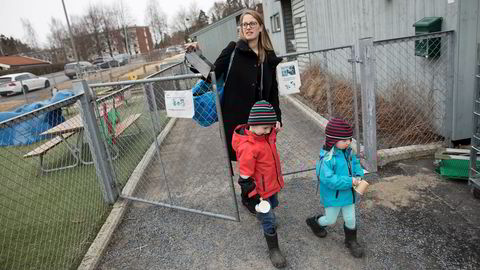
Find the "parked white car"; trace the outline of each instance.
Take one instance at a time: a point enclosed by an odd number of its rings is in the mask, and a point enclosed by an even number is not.
[[[0,96],[6,96],[9,94],[18,93],[22,93],[22,88],[27,92],[30,90],[40,89],[50,87],[50,83],[48,78],[43,77],[39,77],[31,73],[18,73],[14,74],[5,75],[0,77]]]

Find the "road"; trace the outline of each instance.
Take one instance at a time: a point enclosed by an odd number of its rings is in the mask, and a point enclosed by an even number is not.
[[[71,80],[64,75],[63,71],[54,73],[43,76],[49,78],[51,87],[30,91],[26,96],[22,94],[18,94],[6,97],[0,97],[0,112],[6,111],[10,111],[23,105],[42,100],[46,100],[52,97],[52,87],[57,86],[55,87],[59,90],[71,89]],[[145,72],[149,74],[153,73],[158,67],[163,68],[163,64],[180,61],[178,60],[183,58],[183,53],[163,60],[162,62],[157,62],[145,63],[142,68],[142,64],[146,60],[142,57],[138,57],[132,60],[128,65],[117,68],[114,68],[110,70],[103,70],[90,78],[93,81],[98,81],[100,82],[112,80],[111,76],[115,77],[115,79],[128,80],[127,73],[132,72],[138,75],[143,75]]]
[[[63,71],[61,71],[59,72],[46,75],[44,76],[50,79],[51,85],[53,85],[61,83],[66,81],[70,79],[66,76],[65,75]]]
[[[45,97],[49,98],[51,95],[51,87],[47,87],[49,88],[44,88],[28,92],[26,96],[27,100],[35,100],[39,97]],[[60,72],[52,73],[51,74],[43,75],[43,77],[47,77],[50,81],[50,85],[53,86],[69,80],[69,78],[65,76],[63,71]],[[25,100],[25,96],[22,94],[15,94],[17,95],[12,95],[5,97],[1,97],[0,99],[0,103],[12,102],[21,100]]]

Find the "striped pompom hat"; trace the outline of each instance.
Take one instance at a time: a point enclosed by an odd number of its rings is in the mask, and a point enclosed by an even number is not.
[[[343,140],[351,139],[353,135],[353,130],[351,126],[345,121],[343,119],[337,118],[332,118],[328,123],[326,127],[325,133],[326,135],[326,140],[325,145],[329,148],[333,147],[338,141]]]
[[[268,102],[264,100],[263,100],[256,102],[251,109],[250,112],[248,120],[248,125],[275,125],[277,120],[276,114],[274,110],[272,105]]]

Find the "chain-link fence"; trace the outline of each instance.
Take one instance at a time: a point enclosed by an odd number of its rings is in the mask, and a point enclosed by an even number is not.
[[[350,59],[354,59],[354,55],[353,46],[343,46],[343,47],[289,54],[284,56],[288,60],[298,60],[301,71],[301,82],[300,93],[296,97],[327,120],[336,117],[343,118],[354,127],[358,127],[358,112],[360,108],[356,100],[359,95],[359,90],[356,86],[356,76],[354,62]],[[284,170],[288,173],[314,167],[320,148],[323,146],[325,138],[322,130],[321,133],[315,132],[317,134],[310,143],[298,142],[298,137],[285,138],[279,135],[278,147],[283,151],[282,156],[285,157],[284,164],[285,162]],[[292,121],[303,121],[304,115],[300,115]],[[356,141],[360,142],[359,138],[360,134],[355,132]],[[308,130],[317,127],[306,127],[305,133]],[[285,102],[282,106],[289,106]]]
[[[222,135],[223,129],[218,122],[208,127],[202,126],[190,118],[172,118],[167,116],[167,107],[188,101],[182,98],[164,99],[182,91],[190,91],[197,82],[200,75],[178,75],[187,73],[184,64],[177,64],[161,74],[146,80],[134,81],[129,85],[97,101],[99,108],[109,107],[105,104],[116,103],[115,109],[108,114],[108,120],[104,113],[105,122],[99,122],[100,129],[111,135],[101,138],[109,145],[108,150],[113,169],[116,186],[122,197],[129,199],[232,220],[238,220],[238,214],[230,169],[230,164],[226,155],[225,141]],[[93,90],[108,87],[115,87],[117,84],[107,83],[90,85]],[[103,112],[99,110],[97,117]]]
[[[396,148],[399,155],[412,150],[398,147],[433,143],[435,145],[448,143],[451,131],[453,75],[453,32],[447,31],[392,39],[375,41],[371,38],[359,40],[359,46],[355,53],[354,46],[348,46],[329,49],[288,54],[284,56],[290,60],[297,59],[301,70],[301,92],[297,97],[325,118],[340,117],[356,127],[357,142],[364,146],[361,154],[370,170],[376,171],[377,163],[377,150]],[[356,72],[357,66],[361,72]]]
[[[452,64],[453,60],[452,33],[448,32],[376,41],[373,43],[375,64],[375,87],[376,109],[377,144],[378,149],[384,149],[403,146],[433,143],[438,142],[442,143],[448,140],[451,127],[448,118],[449,103],[451,99],[453,74]]]
[[[98,99],[94,102],[88,102],[84,94],[60,91],[50,102],[35,103],[22,108],[28,113],[17,112],[3,113],[0,124],[0,220],[0,264],[2,269],[64,269],[73,268],[78,265],[98,232],[110,210],[110,204],[116,200],[115,189],[121,190],[129,178],[136,173],[135,169],[154,141],[152,124],[155,123],[157,135],[165,126],[167,118],[164,113],[157,113],[158,118],[152,123],[151,107],[145,98],[143,85],[133,85],[119,90],[115,87],[95,88],[107,96]],[[155,76],[172,76],[185,73],[183,65],[177,64],[156,73]],[[116,180],[117,185],[109,185],[105,180],[109,177]],[[114,170],[109,170],[108,166],[113,166]],[[102,147],[109,150],[102,152]]]
[[[78,113],[78,95],[38,109],[30,113],[7,120],[0,123],[0,217],[1,221],[0,232],[0,264],[2,269],[65,269],[77,265],[94,238],[110,208],[104,201],[93,164],[87,165],[90,160],[88,146],[83,143],[83,123]]]

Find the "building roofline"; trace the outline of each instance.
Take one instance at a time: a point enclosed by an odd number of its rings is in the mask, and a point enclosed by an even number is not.
[[[205,27],[189,35],[190,36],[197,36],[215,27],[220,24],[224,23],[225,21],[229,20],[233,17],[234,18],[239,15],[240,15],[248,8],[243,8],[245,9],[241,9],[231,14],[224,18],[220,19],[220,20]]]

